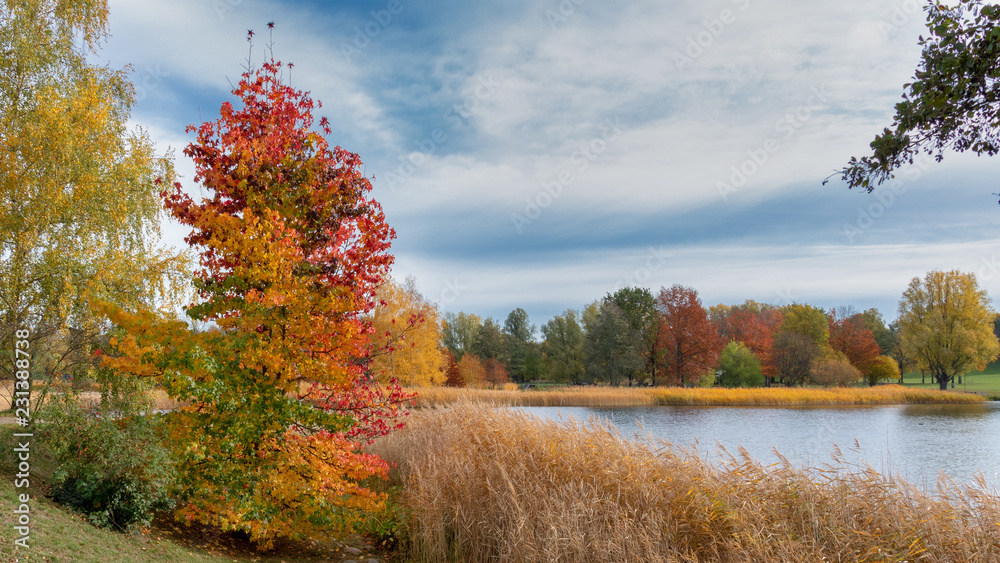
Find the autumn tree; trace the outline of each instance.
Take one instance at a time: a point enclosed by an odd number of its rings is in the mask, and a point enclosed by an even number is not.
[[[33,380],[52,382],[56,373],[86,374],[92,366],[92,351],[100,345],[105,326],[90,312],[88,296],[134,310],[142,306],[172,313],[189,289],[190,261],[184,254],[159,247],[160,202],[155,177],[171,174],[171,159],[157,156],[149,136],[142,130],[130,130],[127,122],[136,97],[127,72],[88,62],[108,33],[108,3],[104,0],[35,0],[0,3],[0,218],[0,341],[10,343],[16,330],[28,330]],[[14,379],[11,346],[3,347],[0,379]],[[39,408],[42,396],[37,394],[31,403]]]
[[[896,345],[896,338],[892,331],[885,323],[882,314],[875,308],[871,308],[857,314],[861,321],[862,326],[867,329],[872,331],[873,337],[878,345],[882,355],[891,355]]]
[[[586,372],[585,365],[586,355],[586,338],[578,320],[578,315],[577,311],[570,309],[548,321],[541,329],[544,340],[542,348],[550,377],[557,382],[564,382],[579,384],[583,382]]]
[[[442,369],[441,353],[439,348],[440,334],[440,317],[436,305],[424,298],[417,288],[415,280],[411,276],[402,286],[390,278],[378,288],[371,317],[373,348],[381,351],[372,358],[371,368],[380,381],[388,383],[393,378],[408,386],[430,386],[443,384],[445,375]]]
[[[458,363],[459,374],[463,382],[470,387],[484,387],[487,383],[487,375],[483,364],[473,353],[468,353],[463,355],[461,360]]]
[[[482,323],[481,318],[476,315],[462,312],[454,313],[445,313],[441,329],[441,344],[452,352],[455,357],[456,361],[460,361],[465,353],[473,351],[477,334]]]
[[[455,360],[454,356],[450,351],[446,349],[442,353],[446,379],[444,385],[451,387],[466,387],[466,382],[462,376],[461,371],[458,364]]]
[[[810,305],[794,303],[783,308],[783,319],[780,331],[787,332],[795,332],[810,339],[822,349],[828,348],[829,342],[829,323],[827,315],[822,309]]]
[[[663,352],[663,361],[675,384],[682,385],[689,379],[695,380],[708,370],[715,367],[724,344],[715,327],[708,319],[708,315],[694,289],[674,284],[670,289],[662,288],[657,298],[657,308],[660,315],[659,332],[660,348]]]
[[[822,351],[815,341],[799,332],[789,331],[781,331],[775,337],[771,354],[777,377],[786,385],[799,385],[805,383],[809,378],[814,362],[821,357]]]
[[[195,161],[195,178],[209,194],[197,203],[176,184],[163,186],[164,205],[179,222],[193,229],[186,240],[200,251],[200,266],[194,281],[200,299],[186,310],[192,320],[216,323],[218,331],[194,333],[181,323],[159,323],[147,313],[132,315],[109,306],[105,311],[128,335],[111,341],[106,365],[141,377],[155,377],[172,398],[192,404],[167,416],[171,445],[181,472],[177,518],[244,532],[265,549],[277,538],[314,539],[351,531],[384,502],[384,495],[365,488],[365,479],[386,476],[387,464],[360,449],[371,439],[388,431],[403,398],[397,388],[377,386],[366,376],[372,352],[370,315],[393,258],[387,250],[394,233],[385,221],[380,205],[369,196],[372,186],[362,174],[360,157],[339,147],[331,148],[323,135],[332,133],[325,118],[319,124],[322,134],[313,129],[314,100],[282,81],[284,66],[270,57],[258,68],[247,68],[233,92],[239,104],[223,103],[219,119],[188,128],[198,136],[183,152]]]
[[[866,371],[862,373],[864,380],[870,386],[874,386],[883,381],[898,380],[900,377],[900,371],[897,362],[893,358],[886,356],[880,356],[870,363]]]
[[[771,358],[774,336],[781,327],[783,320],[783,315],[779,308],[749,300],[742,304],[730,307],[726,306],[714,308],[713,323],[717,328],[723,341],[738,342],[748,347],[761,362],[761,368],[768,384],[777,374]]]
[[[810,369],[809,380],[813,384],[825,386],[846,386],[857,381],[861,378],[861,373],[846,357],[838,356],[831,356],[833,357],[821,358],[814,361]]]
[[[831,348],[836,351],[844,354],[849,362],[862,373],[866,372],[870,366],[881,354],[881,349],[875,339],[872,331],[866,327],[862,316],[858,314],[843,316],[831,311],[829,316],[828,327],[829,337],[828,341]]]
[[[949,272],[935,271],[929,272],[924,279],[914,278],[904,293],[899,306],[899,334],[904,354],[915,361],[919,369],[927,370],[943,390],[957,377],[975,369],[981,370],[1000,354],[1000,343],[993,331],[994,313],[985,290],[980,288],[975,276],[954,270]]]
[[[872,154],[859,158],[853,157],[839,174],[850,188],[859,187],[869,192],[893,176],[895,171],[924,152],[941,161],[946,150],[966,151],[993,156],[1000,152],[1000,131],[996,126],[1000,119],[1000,61],[996,55],[1000,48],[1000,6],[978,0],[964,0],[954,3],[933,0],[928,4],[926,32],[919,41],[923,51],[913,81],[904,86],[903,100],[896,104],[893,124],[871,142]]]
[[[485,383],[491,388],[499,388],[504,384],[510,382],[509,375],[503,363],[496,358],[489,358],[483,366]]]

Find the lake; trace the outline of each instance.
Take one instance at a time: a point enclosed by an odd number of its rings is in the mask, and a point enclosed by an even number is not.
[[[931,491],[941,471],[959,483],[972,483],[980,469],[993,490],[1000,488],[1000,402],[969,405],[894,405],[890,406],[777,408],[757,407],[639,407],[617,408],[565,407],[516,407],[522,411],[553,420],[572,418],[583,422],[594,416],[610,422],[628,438],[649,433],[655,440],[666,440],[677,446],[696,449],[702,458],[720,462],[723,458],[719,445],[736,456],[741,445],[757,460],[767,465],[778,461],[775,449],[796,466],[819,467],[830,462],[835,443],[840,448],[849,462],[867,463],[882,473],[894,472],[918,487]]]

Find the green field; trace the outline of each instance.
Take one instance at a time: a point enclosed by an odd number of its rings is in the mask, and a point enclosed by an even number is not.
[[[984,394],[994,398],[1000,398],[1000,362],[988,364],[986,370],[979,372],[971,372],[961,378],[961,384],[956,377],[955,389]],[[929,374],[925,379],[926,383],[921,384],[921,374],[917,372],[910,372],[905,374],[903,384],[907,386],[938,389],[938,385]]]

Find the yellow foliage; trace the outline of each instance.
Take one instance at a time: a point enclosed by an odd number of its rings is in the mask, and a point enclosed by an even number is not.
[[[420,294],[411,277],[404,286],[392,280],[385,282],[377,292],[377,305],[372,313],[373,339],[376,349],[385,348],[386,352],[373,358],[373,368],[380,381],[386,382],[391,378],[397,379],[403,386],[430,386],[443,385],[446,378],[442,364],[439,346],[441,330],[441,318],[436,305],[428,301]]]
[[[950,379],[973,370],[982,370],[1000,354],[1000,343],[994,333],[994,313],[985,290],[980,288],[974,274],[965,274],[956,270],[947,272],[935,271],[928,273],[923,281],[914,277],[904,294],[900,306],[899,326],[900,346],[904,354],[915,361],[918,369],[929,371],[943,385]]]

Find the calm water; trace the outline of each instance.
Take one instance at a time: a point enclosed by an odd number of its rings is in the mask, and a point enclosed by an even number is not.
[[[655,407],[609,408],[565,407],[522,407],[523,411],[548,419],[573,418],[584,422],[594,416],[610,421],[627,437],[649,433],[657,440],[666,440],[675,445],[696,449],[704,459],[723,460],[719,445],[735,455],[741,445],[756,459],[766,464],[778,462],[775,449],[797,466],[817,467],[830,462],[835,443],[841,448],[849,462],[866,463],[883,473],[898,473],[915,485],[931,490],[941,471],[958,482],[972,482],[980,469],[994,490],[1000,488],[1000,402],[975,405],[918,405],[862,407],[763,408],[741,407]]]

